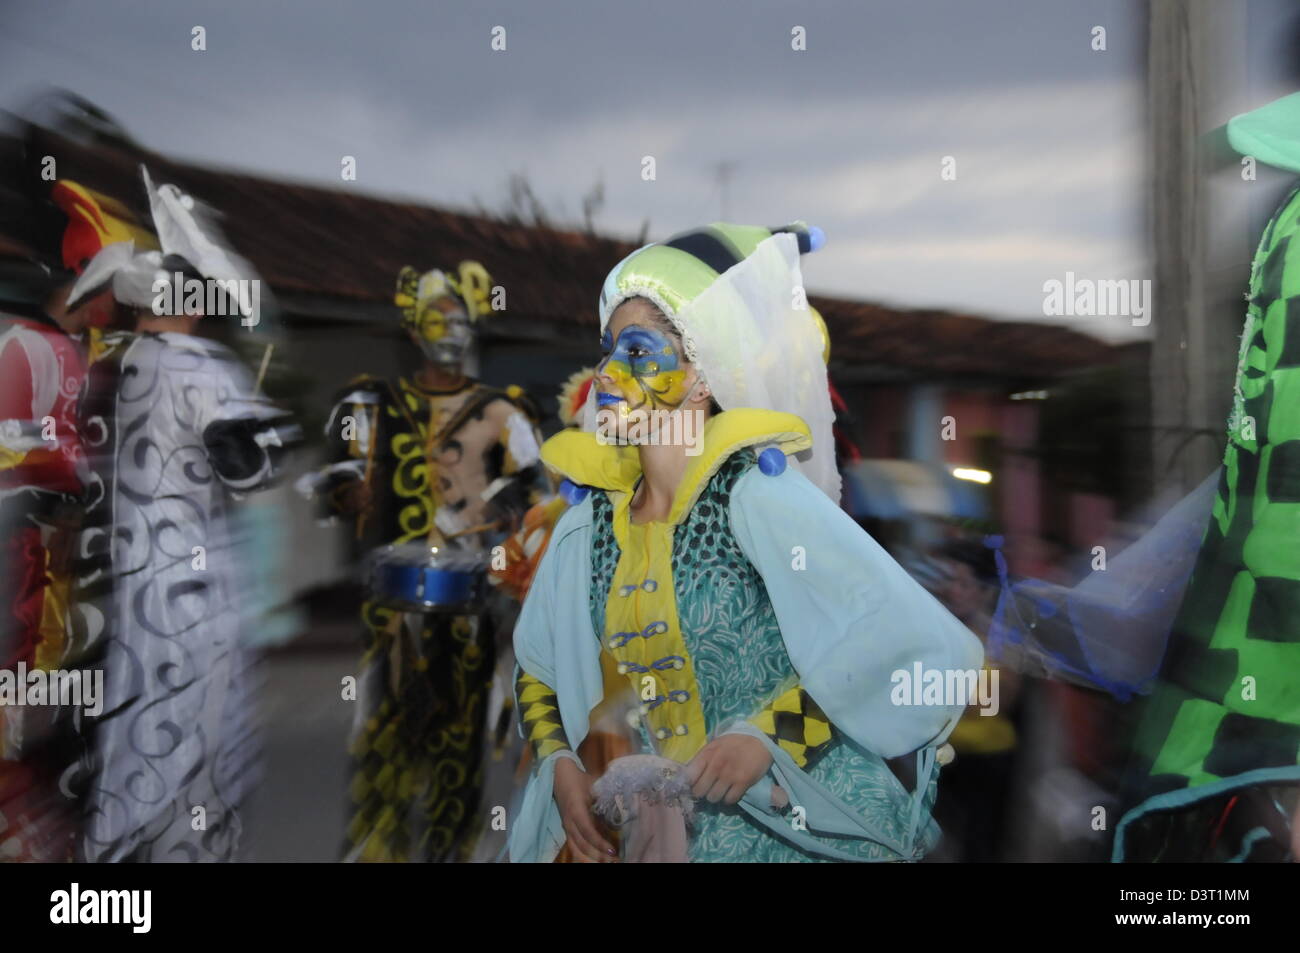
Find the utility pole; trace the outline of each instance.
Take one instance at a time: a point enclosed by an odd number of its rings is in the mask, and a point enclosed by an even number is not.
[[[1152,0],[1150,5],[1148,66],[1149,130],[1153,172],[1150,199],[1154,269],[1154,291],[1150,375],[1153,474],[1156,491],[1163,485],[1188,492],[1221,462],[1240,335],[1245,309],[1242,294],[1248,280],[1250,254],[1257,236],[1240,235],[1234,244],[1224,241],[1225,217],[1211,204],[1210,169],[1200,142],[1203,135],[1252,104],[1246,94],[1244,9],[1203,0]]]

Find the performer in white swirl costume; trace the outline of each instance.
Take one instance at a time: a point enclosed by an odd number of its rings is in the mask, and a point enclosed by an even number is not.
[[[97,465],[106,469],[111,495],[111,565],[115,583],[104,666],[106,702],[93,739],[98,771],[91,793],[83,849],[90,861],[227,861],[235,858],[242,829],[238,810],[252,776],[252,706],[249,660],[241,645],[241,567],[248,564],[232,531],[232,494],[255,489],[270,480],[282,449],[296,438],[296,428],[268,402],[255,396],[253,382],[229,350],[193,334],[202,314],[157,309],[154,282],[229,277],[234,260],[204,236],[190,212],[192,205],[171,185],[154,190],[145,176],[162,251],[139,254],[111,245],[107,262],[92,263],[71,296],[75,299],[110,280],[117,300],[138,309],[137,336],[118,353],[112,404],[112,438]]]

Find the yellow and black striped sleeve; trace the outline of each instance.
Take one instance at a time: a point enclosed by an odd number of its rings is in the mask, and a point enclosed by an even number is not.
[[[516,695],[517,705],[527,738],[531,746],[535,757],[539,762],[558,750],[566,749],[571,750],[560,719],[557,697],[553,689],[521,669],[516,684]]]
[[[799,768],[806,768],[813,759],[829,747],[835,736],[834,729],[826,715],[801,686],[796,685],[777,697],[756,716],[751,721],[791,756]]]

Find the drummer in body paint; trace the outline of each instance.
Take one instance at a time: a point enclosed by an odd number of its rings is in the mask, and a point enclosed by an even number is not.
[[[493,389],[468,376],[464,367],[478,324],[489,312],[490,278],[478,262],[463,262],[455,272],[402,270],[394,299],[402,315],[402,328],[425,358],[414,375],[388,380],[362,375],[345,388],[326,427],[332,462],[310,480],[308,488],[332,514],[353,520],[357,540],[367,550],[425,544],[428,550],[488,553],[492,542],[513,531],[534,501],[540,472],[535,410],[520,388]],[[409,611],[411,599],[396,599],[393,592],[373,592],[362,608],[365,646],[359,678],[362,717],[357,719],[350,748],[354,763],[346,857],[366,861],[462,861],[470,858],[482,824],[479,815],[485,741],[494,713],[488,710],[496,656],[496,627],[483,601],[457,611]]]

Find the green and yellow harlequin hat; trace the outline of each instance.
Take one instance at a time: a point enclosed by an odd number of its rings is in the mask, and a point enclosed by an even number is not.
[[[779,233],[791,233],[797,238],[801,255],[817,250],[826,240],[820,229],[798,222],[779,228],[716,223],[681,233],[663,242],[647,245],[630,254],[610,272],[602,289],[599,306],[602,333],[616,308],[630,297],[645,297],[654,303],[674,325],[682,337],[687,359],[694,361],[696,357],[693,335],[678,319],[683,309],[730,269],[750,256],[762,242]]]

